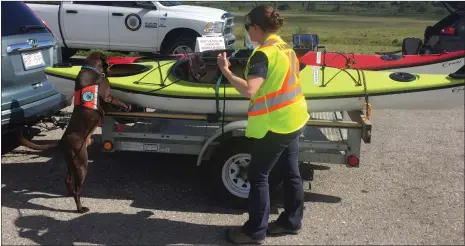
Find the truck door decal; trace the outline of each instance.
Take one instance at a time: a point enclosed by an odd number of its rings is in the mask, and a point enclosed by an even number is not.
[[[157,22],[145,22],[145,28],[157,28],[158,24]]]
[[[165,22],[166,22],[166,18],[160,18],[159,28],[160,27],[166,27]]]
[[[125,19],[125,24],[126,28],[132,31],[136,31],[139,29],[140,29],[142,22],[140,16],[134,13],[130,13],[132,14],[128,14]]]

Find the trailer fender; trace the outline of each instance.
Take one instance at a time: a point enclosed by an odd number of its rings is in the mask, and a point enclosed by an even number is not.
[[[224,129],[219,129],[211,136],[209,138],[204,144],[198,156],[197,161],[197,166],[200,166],[203,156],[205,152],[213,141],[214,141],[225,133],[231,132],[236,130],[245,129],[247,125],[247,120],[238,120],[240,121],[235,121],[227,124],[222,128]]]

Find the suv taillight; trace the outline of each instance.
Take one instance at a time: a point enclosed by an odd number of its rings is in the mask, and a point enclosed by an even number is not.
[[[440,33],[440,34],[447,35],[454,35],[455,33],[455,28],[449,27],[445,27],[447,28],[443,28]]]

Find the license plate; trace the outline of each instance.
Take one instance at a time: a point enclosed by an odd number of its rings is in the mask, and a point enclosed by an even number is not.
[[[145,143],[144,146],[144,150],[147,151],[157,151],[159,150],[159,146],[160,145],[156,144]]]
[[[22,58],[25,70],[28,70],[37,68],[42,67],[45,65],[43,57],[41,51],[36,51],[38,52],[26,53],[22,53]]]
[[[135,151],[143,151],[143,145],[142,143],[130,142],[121,142],[121,148],[122,150]]]

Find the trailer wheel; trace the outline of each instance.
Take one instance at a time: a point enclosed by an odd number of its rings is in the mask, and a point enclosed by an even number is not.
[[[250,189],[250,184],[247,178],[248,167],[250,163],[251,157],[250,151],[251,149],[251,141],[246,139],[233,139],[221,144],[212,159],[213,183],[214,190],[217,196],[225,202],[236,208],[247,208],[247,201]],[[273,179],[274,175],[270,174],[269,177],[270,194],[281,188],[282,182],[277,182]]]

